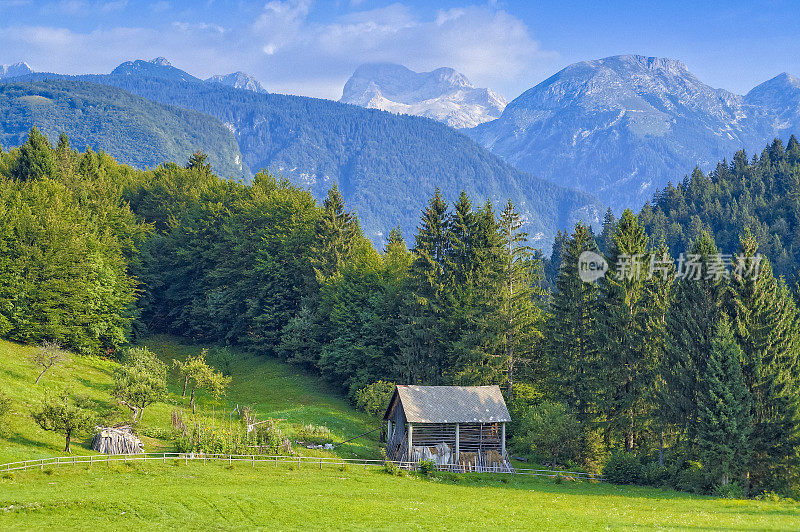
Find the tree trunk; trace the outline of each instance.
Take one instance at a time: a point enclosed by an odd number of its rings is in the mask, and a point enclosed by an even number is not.
[[[664,462],[664,431],[662,430],[660,434],[659,449],[659,466],[663,468]]]
[[[36,379],[35,384],[39,384],[38,383],[42,377],[49,368],[44,368],[41,373],[40,373]]]
[[[185,397],[188,383],[189,378],[188,374],[185,378],[184,382],[183,387],[182,397]]]
[[[67,432],[66,435],[66,440],[64,453],[71,453],[70,449],[71,437],[71,432]]]
[[[191,393],[190,403],[192,408],[192,412],[195,413],[195,388],[192,388]]]

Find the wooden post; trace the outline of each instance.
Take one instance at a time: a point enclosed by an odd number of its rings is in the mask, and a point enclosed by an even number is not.
[[[392,435],[392,424],[391,420],[388,420],[387,423],[387,439],[386,437],[387,444],[391,441]]]
[[[501,425],[501,455],[504,460],[506,459],[506,424],[504,421]]]
[[[456,423],[455,430],[455,463],[458,464],[460,456],[460,423]]]
[[[412,462],[413,461],[412,452],[413,442],[412,444],[413,432],[413,425],[409,421],[408,426],[408,459],[407,457],[408,462]]]

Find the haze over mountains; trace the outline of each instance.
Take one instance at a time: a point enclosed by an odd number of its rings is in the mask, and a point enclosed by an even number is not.
[[[344,87],[341,102],[397,113],[421,116],[437,120],[455,128],[468,128],[498,118],[506,104],[505,98],[489,89],[476,87],[463,75],[450,68],[440,68],[430,72],[417,73],[401,65],[385,63],[376,63],[359,66]]]
[[[499,119],[469,130],[468,134],[518,168],[561,184],[597,194],[602,200],[616,209],[627,207],[638,208],[669,181],[677,182],[697,165],[705,170],[742,147],[751,153],[760,150],[776,136],[786,136],[800,128],[800,89],[795,78],[784,74],[755,88],[745,97],[706,85],[690,72],[683,63],[676,60],[630,55],[577,63],[567,67],[510,102]]]
[[[603,207],[594,196],[558,186],[517,170],[454,129],[425,118],[393,114],[321,99],[275,94],[262,94],[200,79],[176,68],[161,58],[151,61],[124,62],[110,74],[73,76],[47,73],[28,74],[17,81],[68,80],[113,86],[146,99],[172,108],[192,109],[222,122],[234,136],[241,150],[243,167],[255,171],[268,168],[311,190],[318,197],[323,197],[334,183],[338,184],[349,207],[357,213],[367,235],[379,244],[391,228],[399,226],[411,243],[422,210],[437,187],[450,202],[464,189],[479,204],[490,198],[499,209],[510,198],[516,204],[536,245],[547,250],[557,230],[570,226],[579,219],[597,225]],[[117,131],[120,141],[137,134],[134,130]]]
[[[28,74],[33,73],[33,71],[27,63],[23,62],[19,62],[11,65],[0,65],[0,80],[6,80]]]
[[[707,86],[677,60],[629,55],[572,64],[508,103],[488,89],[477,89],[462,75],[448,67],[421,74],[394,64],[370,64],[359,67],[344,87],[342,101],[371,109],[324,100],[267,93],[258,81],[242,72],[202,79],[174,67],[165,58],[124,62],[108,75],[69,76],[54,74],[33,74],[25,63],[0,68],[5,82],[68,78],[114,86],[160,104],[198,111],[224,123],[240,147],[241,161],[228,148],[216,167],[222,171],[240,168],[239,176],[248,177],[259,168],[275,169],[320,197],[336,182],[360,217],[368,235],[378,240],[397,224],[411,237],[418,214],[437,185],[450,200],[463,188],[478,201],[514,199],[525,215],[536,240],[546,248],[556,232],[580,218],[597,226],[603,205],[637,210],[668,182],[678,182],[696,166],[707,169],[742,147],[752,156],[777,136],[785,138],[800,130],[800,80],[784,73],[759,85],[743,96]],[[458,127],[478,125],[460,130],[493,152],[494,156],[452,129],[421,116]],[[16,105],[15,110],[28,109],[27,120],[44,120],[43,108]],[[20,135],[17,127],[11,134],[7,125],[5,143]],[[125,163],[142,164],[142,159],[120,157]],[[42,88],[28,88],[35,97]],[[49,127],[63,127],[53,118]],[[601,203],[588,194],[598,194]]]

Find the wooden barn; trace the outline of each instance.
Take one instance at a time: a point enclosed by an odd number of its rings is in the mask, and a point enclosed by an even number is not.
[[[397,385],[384,417],[387,424],[387,457],[394,461],[408,462],[410,466],[423,460],[434,460],[440,467],[454,471],[512,471],[506,451],[506,423],[511,420],[499,386],[431,386]]]

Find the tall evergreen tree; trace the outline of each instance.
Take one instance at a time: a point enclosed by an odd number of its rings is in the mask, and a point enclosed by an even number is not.
[[[674,292],[665,322],[667,339],[661,374],[665,382],[664,407],[661,411],[667,420],[678,426],[683,434],[693,441],[697,433],[697,398],[702,386],[701,380],[711,348],[711,342],[721,315],[727,287],[727,279],[717,274],[723,267],[712,237],[705,230],[694,244],[690,253],[682,256],[677,273],[679,277],[674,286]]]
[[[739,478],[746,470],[752,448],[752,418],[751,397],[744,380],[741,363],[743,353],[736,341],[727,316],[723,314],[717,325],[712,341],[711,349],[701,376],[702,385],[698,394],[698,418],[697,441],[702,461],[716,482],[726,486],[732,479]]]
[[[448,207],[438,188],[423,213],[413,252],[413,259],[409,273],[409,289],[401,331],[402,342],[398,364],[398,372],[402,380],[409,382],[422,382],[430,384],[438,384],[442,382],[445,354],[445,343],[442,334],[445,306],[444,294],[445,284],[444,269],[449,243],[447,228]]]
[[[612,434],[621,436],[626,451],[633,451],[637,438],[646,420],[649,406],[647,402],[648,396],[654,385],[654,362],[651,357],[650,343],[652,339],[648,337],[647,318],[649,312],[647,296],[648,270],[650,262],[648,251],[648,238],[634,213],[626,208],[612,235],[605,255],[609,268],[609,273],[599,281],[601,308],[598,323],[598,341],[604,380],[603,409],[608,417],[608,427]]]
[[[347,210],[342,195],[335,184],[329,191],[323,203],[322,214],[317,223],[316,232],[316,240],[313,251],[314,268],[319,282],[323,281],[335,273],[345,262],[356,245],[358,238],[362,234],[357,219],[353,213]]]
[[[12,169],[11,174],[14,179],[22,181],[31,180],[36,180],[46,177],[53,177],[56,167],[53,151],[49,141],[46,136],[39,131],[35,126],[30,131],[28,138],[24,144],[20,147],[20,153]]]
[[[752,480],[759,489],[772,488],[768,479],[786,478],[797,468],[798,434],[800,419],[800,408],[797,377],[799,340],[798,335],[798,314],[793,298],[784,284],[774,278],[770,262],[757,254],[757,242],[748,229],[741,238],[741,248],[733,263],[732,292],[730,307],[736,337],[743,350],[744,380],[752,396],[754,418]]]
[[[533,360],[534,348],[542,339],[543,313],[536,303],[535,299],[541,299],[543,295],[537,284],[541,264],[534,259],[533,250],[528,244],[528,234],[522,230],[523,222],[510,199],[500,216],[500,234],[502,241],[501,268],[501,278],[502,284],[500,313],[501,347],[500,356],[502,357],[508,398],[514,398],[514,383],[522,364],[534,365],[534,370],[541,379],[543,361]]]
[[[597,420],[596,408],[600,384],[597,346],[598,288],[596,283],[583,281],[579,276],[579,256],[586,251],[597,253],[597,246],[590,230],[585,224],[578,223],[572,236],[565,242],[561,258],[561,264],[556,283],[556,291],[552,298],[547,330],[546,348],[550,386],[558,399],[568,405],[576,414],[581,422]]]

